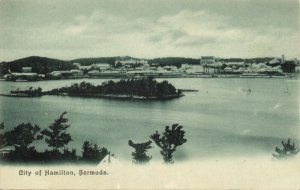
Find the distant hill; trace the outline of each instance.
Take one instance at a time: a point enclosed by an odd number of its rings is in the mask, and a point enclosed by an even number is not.
[[[242,62],[244,61],[248,63],[263,63],[268,62],[273,59],[275,58],[273,57],[259,57],[257,58],[248,58],[244,59],[240,58],[219,58],[218,61],[231,62]]]
[[[24,58],[20,59],[9,62],[2,62],[0,65],[0,71],[2,75],[7,74],[9,69],[13,72],[20,72],[22,71],[22,67],[32,67],[32,72],[35,72],[41,74],[45,74],[51,72],[55,70],[69,70],[73,68],[74,68],[72,62],[44,57],[34,56]]]

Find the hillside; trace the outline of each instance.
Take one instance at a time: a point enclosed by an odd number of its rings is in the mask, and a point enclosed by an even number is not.
[[[114,65],[115,61],[115,60],[119,59],[118,60],[122,58],[123,57],[99,57],[97,58],[80,58],[72,60],[71,61],[71,62],[76,63],[80,63],[82,65],[90,65],[94,63],[107,63],[113,65]],[[130,59],[136,59],[128,56],[127,56],[123,58]]]
[[[9,62],[2,62],[0,65],[0,69],[1,75],[7,74],[9,69],[13,72],[20,72],[22,71],[22,67],[32,67],[32,72],[35,72],[41,74],[45,74],[51,72],[55,70],[68,70],[74,68],[72,62],[44,57],[34,56],[24,58],[20,59]]]
[[[161,66],[172,65],[176,65],[174,66],[180,67],[182,63],[183,64],[186,64],[184,63],[190,64],[194,64],[192,65],[198,64],[200,63],[200,59],[189,58],[179,57],[165,57],[161,58],[156,58],[149,60],[150,65],[151,64],[156,63],[160,65]]]

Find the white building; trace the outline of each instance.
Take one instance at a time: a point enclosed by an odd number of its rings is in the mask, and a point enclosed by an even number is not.
[[[148,61],[146,60],[140,60],[134,59],[130,59],[128,60],[117,60],[116,59],[115,64],[120,63],[123,65],[129,65],[144,64],[148,64]]]
[[[101,71],[107,70],[111,68],[111,65],[107,63],[94,63],[96,64],[92,64],[91,66],[93,69],[97,69]]]
[[[22,67],[22,72],[25,73],[31,73],[32,71],[32,67]]]

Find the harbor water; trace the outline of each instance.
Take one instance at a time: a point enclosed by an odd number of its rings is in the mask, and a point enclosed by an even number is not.
[[[149,140],[149,136],[157,131],[163,132],[165,126],[179,123],[186,132],[187,143],[176,149],[175,160],[181,161],[196,159],[213,159],[221,157],[227,157],[265,155],[271,156],[276,146],[280,146],[282,140],[293,139],[299,146],[299,96],[299,80],[278,78],[228,78],[224,79],[218,78],[177,78],[175,79],[166,79],[177,88],[200,90],[196,92],[185,92],[185,96],[177,99],[165,101],[148,101],[114,100],[91,98],[48,96],[29,98],[0,97],[0,121],[4,122],[6,130],[11,129],[21,123],[28,122],[39,125],[43,130],[66,110],[70,126],[68,130],[74,140],[68,144],[68,149],[75,148],[80,156],[82,144],[85,140],[106,147],[120,159],[130,160],[133,149],[128,146],[128,139],[137,142],[145,142]],[[107,79],[78,79],[76,80],[65,80],[30,82],[14,82],[0,81],[0,90],[2,94],[18,88],[24,89],[30,86],[37,87],[47,90],[72,84],[83,80],[99,85]],[[148,152],[155,160],[162,159],[158,149],[153,142],[153,148]],[[35,143],[37,149],[45,149],[46,143],[42,140]],[[252,92],[247,92],[249,87]],[[165,79],[157,79],[161,81]]]

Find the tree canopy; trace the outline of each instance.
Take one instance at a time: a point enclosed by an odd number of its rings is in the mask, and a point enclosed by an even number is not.
[[[33,141],[42,139],[42,136],[38,134],[40,130],[40,127],[37,125],[33,125],[30,123],[22,123],[14,128],[13,130],[9,131],[4,134],[4,137],[6,141],[8,146],[13,146],[17,149],[28,149],[28,147]]]
[[[125,80],[123,79],[117,82],[112,81],[112,80],[102,83],[102,85],[94,85],[90,83],[84,81],[80,83],[75,83],[68,87],[63,87],[58,89],[54,89],[46,93],[49,94],[59,94],[64,93],[72,95],[81,94],[107,94],[120,95],[135,96],[152,97],[156,97],[160,98],[175,95],[179,95],[182,93],[179,91],[177,91],[175,87],[167,81],[165,80],[161,82],[157,82],[153,77],[146,77],[148,78],[134,79],[129,79]]]
[[[176,150],[177,147],[182,145],[183,144],[188,140],[184,138],[185,132],[185,131],[181,129],[184,127],[178,124],[173,124],[171,128],[171,130],[169,126],[166,126],[165,129],[164,134],[160,135],[157,130],[156,133],[152,134],[150,137],[161,150],[160,152],[163,157],[164,161],[167,163],[172,163],[173,161],[173,154]]]
[[[135,143],[131,140],[128,141],[129,146],[133,147],[135,150],[135,152],[132,152],[132,155],[135,163],[139,164],[149,162],[151,159],[151,157],[146,154],[147,150],[153,147],[151,145],[152,141],[149,140],[149,141],[142,143]]]
[[[53,148],[54,149],[58,149],[63,147],[69,143],[71,141],[72,141],[71,135],[66,132],[66,131],[70,126],[68,123],[67,125],[68,119],[64,117],[66,113],[67,112],[63,112],[58,119],[55,120],[54,123],[50,124],[49,129],[44,129],[41,133],[46,136],[45,141],[47,142],[48,146]]]

